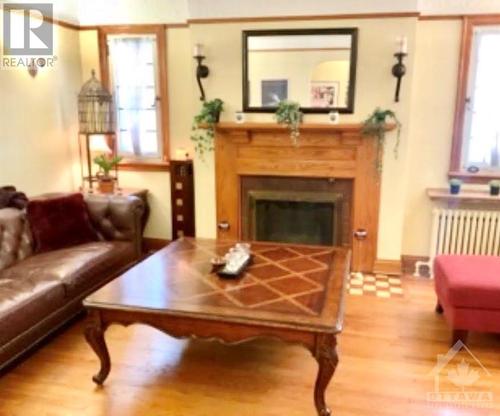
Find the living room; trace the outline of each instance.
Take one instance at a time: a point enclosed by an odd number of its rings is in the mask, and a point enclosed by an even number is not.
[[[499,130],[494,99],[499,92],[500,1],[405,0],[359,1],[104,0],[2,1],[0,82],[3,102],[0,118],[0,347],[0,415],[48,414],[59,415],[246,415],[410,414],[491,415],[500,412],[500,301]]]

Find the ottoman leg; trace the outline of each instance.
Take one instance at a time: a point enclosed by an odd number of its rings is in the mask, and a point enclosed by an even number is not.
[[[459,340],[464,344],[468,343],[467,342],[468,332],[469,331],[465,330],[454,329],[452,335],[452,346],[456,344]]]
[[[438,300],[435,309],[436,313],[441,314],[443,313],[443,309],[441,305]]]

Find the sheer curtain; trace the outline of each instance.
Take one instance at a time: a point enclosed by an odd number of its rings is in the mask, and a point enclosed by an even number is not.
[[[108,39],[112,80],[117,108],[117,117],[119,130],[118,139],[119,152],[125,156],[146,157],[158,156],[159,152],[157,138],[155,71],[154,59],[155,39],[149,36],[129,36],[125,37],[112,37]]]
[[[469,89],[467,109],[465,123],[465,139],[466,151],[464,155],[464,161],[465,168],[472,165],[487,169],[499,170],[500,166],[500,107],[499,103],[500,95],[500,27],[486,27],[475,31],[472,53],[471,66],[469,73]]]

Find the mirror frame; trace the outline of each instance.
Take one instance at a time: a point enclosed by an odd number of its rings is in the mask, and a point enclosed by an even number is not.
[[[274,113],[277,107],[252,107],[249,102],[248,57],[248,38],[254,36],[277,36],[312,35],[351,35],[351,55],[350,62],[349,87],[347,96],[348,100],[346,107],[301,107],[301,111],[305,113],[328,113],[332,111],[338,111],[339,113],[350,114],[354,113],[355,88],[356,82],[357,49],[358,37],[358,28],[325,28],[323,29],[290,29],[256,30],[247,30],[242,32],[242,61],[243,67],[242,76],[242,95],[243,103],[242,107],[244,112],[255,113]]]

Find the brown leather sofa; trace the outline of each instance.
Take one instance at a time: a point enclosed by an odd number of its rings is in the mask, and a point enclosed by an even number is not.
[[[139,198],[131,196],[127,197],[116,196],[110,197],[93,195],[85,197],[92,221],[101,241],[81,245],[34,255],[32,251],[32,242],[24,211],[11,208],[0,209],[0,371],[80,312],[82,308],[82,299],[132,265],[140,258],[142,241],[142,227],[141,222],[144,211],[144,204]]]

